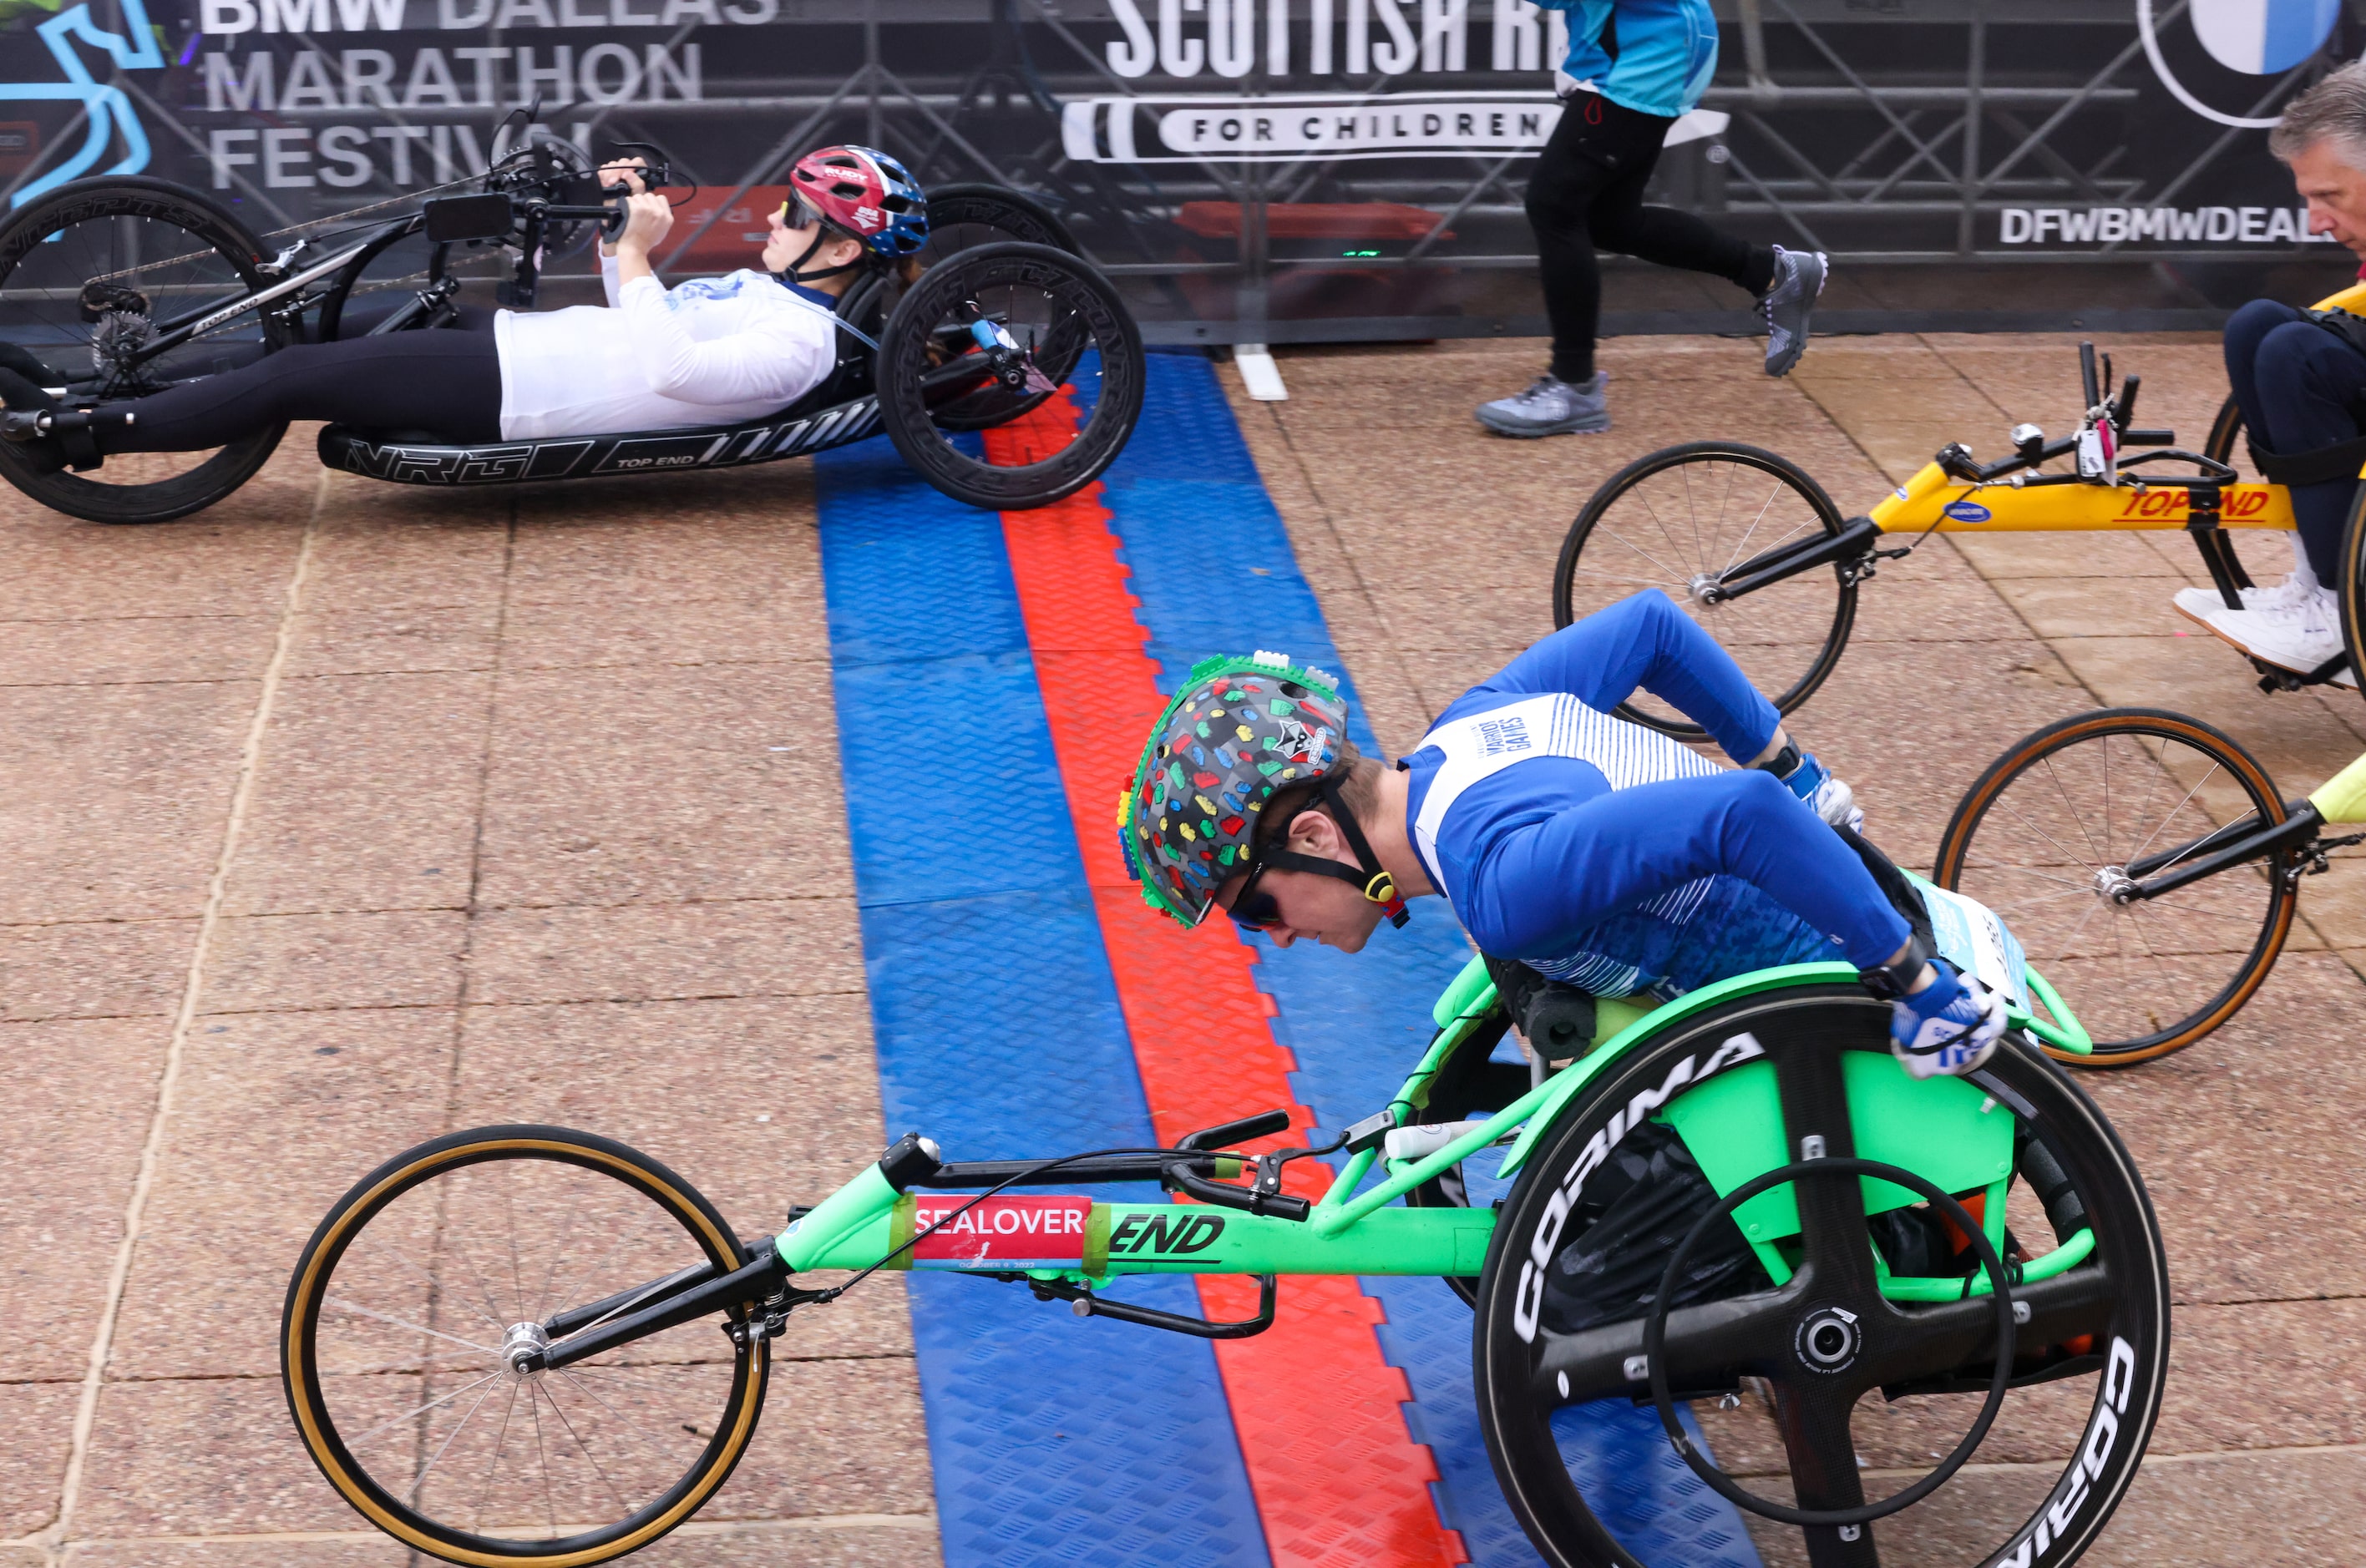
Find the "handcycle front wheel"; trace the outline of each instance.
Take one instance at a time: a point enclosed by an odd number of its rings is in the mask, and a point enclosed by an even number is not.
[[[2138,880],[2175,867],[2146,865],[2243,818],[2269,826],[2285,820],[2287,810],[2264,767],[2227,734],[2200,721],[2165,711],[2129,708],[2089,711],[2039,729],[2006,750],[1965,793],[1942,837],[1932,880],[1985,903],[2004,919],[2041,972],[2079,1001],[2079,1018],[2095,1043],[2091,1057],[2047,1049],[2070,1065],[2118,1068],[2155,1059],[2196,1043],[2232,1016],[2263,983],[2290,933],[2297,901],[2293,851],[2228,868],[2156,898],[2127,897],[2132,862]]]
[[[265,311],[240,317],[162,354],[137,361],[137,350],[171,322],[262,289],[261,242],[232,214],[197,192],[158,178],[119,176],[71,182],[27,206],[0,225],[0,339],[40,359],[68,388],[68,406],[143,395],[250,363],[294,341],[288,324]],[[148,523],[174,520],[214,504],[238,489],[268,460],[286,430],[279,424],[209,452],[119,454],[89,474],[38,472],[19,447],[0,442],[0,476],[31,498],[68,515],[103,523]]]
[[[984,183],[958,183],[932,188],[929,197],[930,233],[926,248],[891,271],[870,274],[851,289],[839,313],[860,330],[876,338],[901,296],[928,270],[960,253],[991,244],[1019,242],[1048,246],[1072,255],[1082,255],[1080,247],[1065,222],[1045,204],[1023,192]],[[933,409],[933,422],[941,430],[985,430],[1011,421],[1039,407],[1049,392],[1018,392],[995,385],[941,403]],[[939,350],[939,360],[967,351],[967,342],[952,338]],[[1046,371],[1056,381],[1073,368],[1073,353],[1065,364]]]
[[[1081,489],[1107,469],[1132,434],[1144,398],[1147,365],[1138,330],[1112,285],[1088,263],[1051,247],[1012,242],[963,251],[925,272],[898,302],[881,336],[873,379],[884,429],[904,460],[943,494],[986,510],[1023,510],[1050,504]],[[1033,397],[1028,412],[977,434],[972,416],[979,398]],[[1020,387],[997,380],[995,357],[973,335],[980,322],[1009,337],[1018,357],[1005,353],[1005,368],[1030,377]]]
[[[1824,489],[1801,466],[1773,452],[1731,442],[1693,442],[1662,449],[1628,464],[1596,490],[1570,528],[1554,569],[1552,614],[1560,628],[1645,588],[1660,588],[1736,658],[1756,689],[1770,694],[1778,712],[1788,713],[1805,702],[1831,674],[1845,647],[1855,612],[1857,588],[1843,563],[1810,569],[1737,598],[1718,600],[1710,592],[1719,576],[1775,548],[1841,532],[1843,519]],[[1703,740],[1706,732],[1656,698],[1639,696],[1619,706],[1618,715],[1680,739]]]
[[[558,1370],[518,1373],[513,1358],[561,1334],[627,1310],[636,1294],[684,1270],[733,1270],[744,1261],[738,1238],[707,1201],[663,1165],[618,1143],[566,1128],[518,1125],[452,1133],[394,1158],[355,1184],[320,1224],[291,1277],[281,1336],[284,1389],[302,1442],[332,1488],[377,1528],[422,1552],[465,1565],[527,1562],[559,1568],[605,1562],[645,1546],[689,1518],[725,1481],[754,1435],[769,1364],[763,1335],[727,1335],[713,1316],[687,1323]]]
[[[1718,1138],[1702,1149],[1752,1148],[1751,1169],[1867,1153],[1850,1140],[1886,1120],[1859,1109],[1954,1100],[1946,1116],[1984,1126],[2001,1150],[2011,1226],[2090,1250],[2069,1267],[2012,1289],[2017,1322],[2004,1423],[1978,1444],[1977,1462],[1878,1522],[1787,1525],[1757,1516],[1748,1521],[1767,1559],[1866,1568],[1887,1562],[2067,1568],[2097,1537],[2131,1483],[2160,1406],[2167,1372],[2169,1301],[2165,1250],[2138,1173],[2107,1121],[2056,1066],[2012,1043],[1970,1081],[1910,1085],[1887,1056],[1887,1006],[1847,983],[1791,988],[1730,1002],[1678,1025],[1606,1069],[1541,1138],[1504,1210],[1490,1249],[1474,1323],[1474,1375],[1483,1433],[1507,1502],[1550,1568],[1626,1568],[1683,1559],[1679,1520],[1709,1501],[1707,1487],[1662,1453],[1670,1484],[1632,1473],[1634,1448],[1604,1449],[1605,1430],[1665,1442],[1647,1410],[1652,1372],[1696,1409],[1695,1444],[1752,1498],[1822,1516],[1856,1514],[1908,1489],[1973,1426],[1996,1374],[1996,1306],[1968,1271],[1910,1301],[1889,1298],[1884,1271],[1928,1280],[1929,1261],[1899,1268],[1898,1237],[1921,1237],[1944,1258],[1948,1221],[1894,1194],[1876,1205],[1853,1179],[1789,1185],[1793,1207],[1723,1219],[1721,1277],[1687,1269],[1700,1287],[1669,1304],[1660,1368],[1645,1357],[1645,1325],[1669,1250],[1689,1223],[1661,1207],[1618,1207],[1617,1192],[1665,1193],[1635,1179],[1648,1144],[1661,1182],[1668,1152],[1697,1130]],[[1994,1163],[1940,1183],[1984,1220],[1997,1199]],[[1776,1287],[1737,1225],[1768,1229],[1788,1276]],[[1873,1158],[1917,1170],[1938,1148],[1908,1137]],[[1618,1314],[1574,1316],[1578,1304],[1624,1300]],[[1640,1296],[1621,1296],[1617,1280],[1644,1281]]]

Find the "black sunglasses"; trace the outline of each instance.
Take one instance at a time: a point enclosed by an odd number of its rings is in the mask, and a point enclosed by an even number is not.
[[[1273,896],[1257,886],[1269,866],[1260,859],[1251,867],[1246,879],[1227,913],[1236,926],[1246,932],[1261,932],[1281,923],[1280,912]]]

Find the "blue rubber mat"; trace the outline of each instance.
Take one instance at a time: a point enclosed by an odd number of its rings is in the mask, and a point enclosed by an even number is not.
[[[1170,690],[1193,661],[1216,654],[1273,648],[1339,674],[1353,686],[1210,364],[1195,356],[1153,354],[1147,402],[1137,432],[1104,483],[1164,688]],[[1340,1127],[1386,1103],[1431,1036],[1430,1004],[1471,953],[1443,901],[1425,901],[1405,930],[1381,930],[1359,957],[1300,944],[1286,951],[1258,944],[1258,982],[1277,1002],[1276,1036],[1296,1054],[1298,1093],[1326,1127]],[[1415,1439],[1432,1446],[1439,1469],[1440,1514],[1481,1565],[1534,1564],[1536,1556],[1502,1500],[1477,1428],[1470,1361],[1470,1311],[1437,1280],[1369,1279],[1362,1287],[1383,1304],[1389,1321],[1379,1330],[1386,1355],[1405,1372],[1416,1396],[1406,1414]],[[1578,1408],[1560,1418],[1566,1450],[1605,1525],[1651,1568],[1760,1568],[1741,1517],[1682,1465],[1651,1414],[1618,1401]],[[1378,750],[1358,703],[1353,736],[1368,752]]]
[[[888,1133],[924,1129],[959,1158],[995,1158],[1151,1143],[1152,1128],[1065,804],[997,518],[949,501],[911,476],[882,440],[817,458],[820,526],[848,816]],[[1106,1321],[1083,1321],[1008,1284],[910,1275],[915,1335],[947,1568],[1086,1562],[1144,1568],[1262,1568],[1269,1561],[1211,1350],[1205,1343]],[[1130,1281],[1127,1298],[1196,1316],[1197,1293],[1187,1279]]]

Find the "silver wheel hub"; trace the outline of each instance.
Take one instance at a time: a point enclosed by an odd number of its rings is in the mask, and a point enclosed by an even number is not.
[[[513,1375],[523,1378],[533,1374],[526,1365],[528,1359],[546,1350],[551,1341],[540,1324],[533,1322],[522,1322],[513,1326],[505,1332],[501,1352],[503,1363]]]
[[[2116,907],[2125,907],[2136,898],[2137,885],[2120,866],[2107,866],[2095,872],[2092,882],[2093,888],[2098,896]]]
[[[1727,601],[1720,588],[1717,574],[1703,572],[1687,578],[1687,589],[1694,603],[1705,609],[1718,608]]]
[[[1834,1305],[1816,1310],[1800,1323],[1795,1335],[1795,1346],[1801,1363],[1810,1371],[1828,1373],[1841,1372],[1854,1361],[1863,1342],[1856,1315]]]

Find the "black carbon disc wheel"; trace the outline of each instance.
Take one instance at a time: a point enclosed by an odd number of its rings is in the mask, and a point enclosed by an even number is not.
[[[2175,868],[2175,851],[2242,819],[2271,825],[2285,820],[2287,810],[2265,767],[2223,731],[2183,715],[2154,709],[2108,709],[2074,716],[2037,730],[2005,751],[1966,792],[1944,833],[1932,880],[1980,902],[2003,918],[2040,972],[2068,997],[2095,1044],[2091,1056],[2047,1050],[2074,1067],[2124,1067],[2158,1058],[2192,1045],[2232,1017],[2263,984],[2290,933],[2297,903],[2293,851],[2226,869],[2153,899],[2121,902],[2110,895],[2133,864],[2139,878]]]
[[[1662,449],[1626,465],[1598,488],[1570,528],[1554,571],[1553,614],[1558,628],[1647,588],[1660,588],[1734,656],[1754,685],[1785,714],[1803,704],[1832,672],[1844,649],[1855,611],[1856,589],[1841,565],[1815,568],[1731,600],[1711,601],[1702,590],[1720,575],[1782,545],[1841,532],[1843,519],[1823,488],[1797,465],[1770,451],[1733,442],[1693,442]],[[1645,696],[1620,705],[1618,715],[1681,739],[1704,739],[1704,730],[1656,698]]]
[[[68,183],[12,215],[0,230],[0,340],[28,352],[59,375],[70,407],[144,395],[247,364],[293,341],[287,325],[261,312],[241,317],[165,353],[134,363],[136,345],[160,330],[262,288],[261,244],[236,217],[197,193],[162,179],[120,176]],[[0,442],[0,476],[41,505],[104,524],[161,522],[203,510],[234,492],[268,460],[285,431],[282,424],[206,453],[119,454],[88,473],[38,473],[17,446]]]
[[[925,272],[898,302],[883,332],[874,377],[884,428],[903,459],[940,491],[986,510],[1022,510],[1050,504],[1091,484],[1116,459],[1140,417],[1147,368],[1139,332],[1113,286],[1089,263],[1051,247],[1007,242],[959,253]],[[983,438],[975,434],[981,401],[1007,396],[1041,414],[1021,425],[1018,414],[994,418]],[[981,321],[1002,330],[1016,346],[1000,363],[975,342],[974,326]],[[997,378],[997,368],[1013,380],[1029,374],[1033,380],[1017,386]],[[1064,406],[1051,394],[1061,388],[1069,394]]]
[[[1628,1502],[1580,1486],[1594,1462],[1576,1444],[1593,1401],[1616,1413],[1650,1397],[1644,1327],[1662,1268],[1690,1219],[1609,1244],[1588,1238],[1606,1220],[1605,1186],[1631,1177],[1636,1134],[1674,1143],[1690,1097],[1741,1107],[1719,1126],[1763,1144],[1763,1171],[1798,1157],[1858,1158],[1851,1103],[1905,1081],[1887,1052],[1887,1007],[1850,984],[1785,989],[1713,1008],[1624,1055],[1542,1137],[1501,1215],[1483,1275],[1474,1322],[1474,1375],[1482,1427],[1499,1483],[1535,1547],[1551,1568],[1640,1568],[1641,1557],[1610,1523]],[[2038,1053],[2011,1042],[1966,1083],[1940,1080],[1959,1117],[2010,1116],[2007,1206],[2013,1230],[2092,1249],[2067,1270],[2014,1287],[2015,1316],[2024,1305],[2001,1422],[1978,1446],[1973,1462],[1922,1499],[1871,1524],[1793,1526],[1748,1516],[1767,1561],[1807,1561],[1820,1568],[2013,1563],[2064,1568],[2094,1541],[2132,1481],[2160,1406],[2168,1362],[2169,1291],[2165,1253],[2140,1177],[2110,1125],[2067,1075]],[[1886,1298],[1878,1268],[1901,1235],[1943,1236],[1925,1206],[1886,1209],[1879,1241],[1853,1180],[1791,1184],[1797,1218],[1773,1228],[1789,1275],[1780,1287],[1755,1265],[1676,1298],[1666,1316],[1662,1373],[1680,1404],[1691,1400],[1712,1462],[1751,1495],[1815,1512],[1859,1509],[1913,1485],[1968,1430],[1996,1372],[1996,1303],[1984,1293],[1924,1304]],[[1616,1246],[1605,1264],[1651,1281],[1628,1316],[1570,1316],[1592,1249]],[[1892,1271],[1927,1279],[1928,1262]],[[1728,1235],[1728,1255],[1756,1257]]]
[[[606,1138],[558,1127],[517,1125],[452,1133],[392,1159],[355,1185],[319,1225],[292,1275],[281,1332],[284,1390],[301,1440],[332,1487],[377,1529],[419,1551],[452,1562],[577,1568],[634,1552],[688,1519],[721,1486],[751,1439],[761,1409],[769,1366],[765,1338],[727,1336],[722,1315],[692,1321],[558,1370],[517,1373],[511,1357],[625,1310],[648,1286],[688,1271],[736,1269],[745,1260],[737,1237],[707,1201],[662,1164]]]

